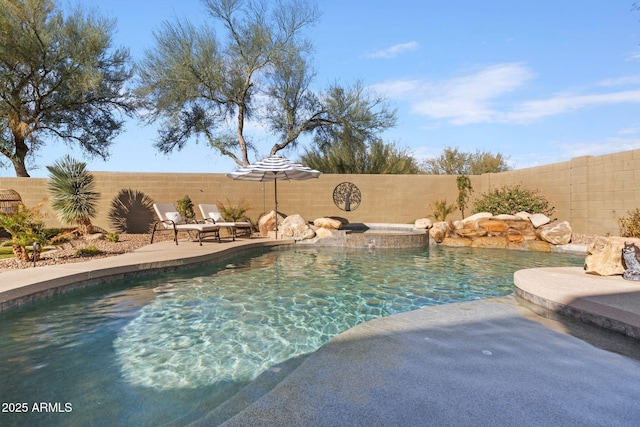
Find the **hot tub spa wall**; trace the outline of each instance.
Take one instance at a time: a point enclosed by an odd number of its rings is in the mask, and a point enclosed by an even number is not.
[[[553,203],[556,209],[554,217],[571,222],[574,232],[605,235],[619,233],[617,219],[640,205],[640,149],[607,155],[578,157],[569,161],[501,173],[491,173],[471,177],[473,189],[472,198],[490,189],[506,185],[521,184],[526,187],[540,189]],[[411,223],[418,217],[432,216],[429,204],[438,199],[446,199],[452,204],[457,198],[456,176],[422,175],[358,175],[324,174],[318,179],[303,181],[282,181],[278,183],[279,210],[287,214],[298,213],[308,220],[323,216],[340,216],[351,222],[394,223]],[[221,174],[187,173],[128,173],[92,172],[96,179],[97,191],[101,193],[101,201],[94,224],[108,230],[112,229],[108,216],[112,201],[121,190],[129,189],[143,193],[157,202],[174,202],[188,194],[194,203],[213,203],[217,201],[237,203],[244,199],[252,208],[247,213],[254,222],[264,212],[272,211],[274,202],[273,181],[265,183],[234,181]],[[36,204],[46,197],[46,178],[23,178],[7,177],[12,171],[5,169],[0,180],[0,188],[15,189],[29,207]],[[344,181],[357,185],[362,195],[362,202],[356,210],[347,213],[334,205],[332,197],[334,188]],[[52,211],[46,208],[46,221],[48,226],[60,226]],[[461,219],[457,210],[449,219]]]

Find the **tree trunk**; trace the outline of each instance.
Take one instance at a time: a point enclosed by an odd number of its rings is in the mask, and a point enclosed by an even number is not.
[[[78,227],[77,229],[80,234],[84,236],[88,235],[93,233],[93,227],[91,222],[88,218],[87,220],[81,221],[78,223]]]
[[[25,159],[29,149],[25,142],[25,139],[20,137],[16,135],[16,132],[13,132],[14,136],[15,149],[15,153],[11,160],[15,170],[17,177],[30,177],[27,171],[25,164]]]
[[[28,262],[31,260],[29,255],[28,252],[24,246],[16,245],[12,245],[12,247],[15,257],[19,260]]]

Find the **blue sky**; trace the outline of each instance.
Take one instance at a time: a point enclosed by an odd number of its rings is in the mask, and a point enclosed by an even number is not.
[[[633,1],[584,0],[580,2],[549,0],[524,1],[502,0],[459,0],[452,2],[429,0],[322,0],[318,2],[322,15],[318,24],[306,32],[315,44],[316,89],[322,90],[335,81],[349,85],[358,80],[385,96],[397,110],[399,124],[381,137],[411,151],[419,159],[437,157],[447,145],[471,152],[479,150],[505,154],[514,169],[568,160],[582,155],[596,155],[640,148],[640,12],[632,10]],[[39,169],[30,169],[31,176],[47,176],[46,166],[68,153],[87,162],[92,171],[185,172],[230,172],[237,166],[202,144],[190,143],[185,150],[166,156],[153,149],[156,129],[131,120],[115,141],[109,161],[83,159],[77,149],[49,144],[38,156]],[[197,23],[207,16],[199,0],[110,0],[85,0],[81,3],[117,20],[116,44],[129,47],[135,60],[140,58],[144,49],[152,47],[152,32],[164,21],[182,17]],[[275,140],[258,126],[251,126],[248,136],[266,156]],[[303,152],[280,152],[294,161]],[[13,168],[0,170],[2,176],[14,176]]]

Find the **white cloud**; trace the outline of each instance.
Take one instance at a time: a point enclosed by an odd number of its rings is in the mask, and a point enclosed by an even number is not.
[[[498,114],[494,107],[494,102],[502,96],[516,89],[533,77],[533,72],[521,64],[515,63],[493,65],[472,74],[439,82],[429,82],[422,80],[402,80],[377,84],[374,88],[392,98],[398,98],[410,102],[412,111],[416,114],[426,116],[433,119],[443,119],[455,124],[461,124],[496,121]]]
[[[388,59],[396,57],[401,54],[406,52],[418,50],[419,45],[416,41],[407,42],[407,43],[397,44],[392,46],[385,49],[374,52],[366,55],[367,58],[384,59]]]
[[[640,103],[640,90],[633,90],[600,94],[582,95],[574,95],[570,94],[560,95],[545,99],[529,101],[519,104],[510,112],[504,113],[504,121],[508,122],[529,123],[545,117],[563,114],[582,109],[601,105],[627,103]]]
[[[371,86],[377,91],[391,98],[407,101],[413,113],[435,120],[442,120],[457,125],[476,123],[529,123],[551,116],[568,113],[582,109],[605,105],[628,103],[640,103],[640,90],[632,90],[585,94],[575,93],[563,93],[544,98],[520,102],[510,102],[505,96],[524,86],[534,75],[533,71],[520,63],[506,63],[494,65],[464,76],[436,82],[424,80],[399,80],[387,82]],[[601,87],[636,84],[640,83],[640,75],[622,78],[605,80],[597,84]]]
[[[597,85],[607,87],[614,86],[635,85],[640,84],[640,76],[636,75],[637,76],[628,76],[617,78],[607,79],[600,82]]]
[[[564,152],[564,156],[566,159],[583,156],[594,156],[633,150],[640,149],[640,138],[630,138],[610,137],[601,141],[585,142],[581,142],[569,144],[561,144],[560,146]]]
[[[640,51],[635,51],[628,55],[626,58],[627,61],[636,61],[640,60]]]

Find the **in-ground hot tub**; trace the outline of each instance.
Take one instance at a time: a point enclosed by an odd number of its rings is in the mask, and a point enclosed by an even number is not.
[[[411,224],[369,223],[351,223],[344,224],[342,230],[332,230],[332,235],[329,237],[313,239],[309,241],[303,241],[298,243],[311,244],[316,246],[339,247],[372,249],[379,248],[411,248],[429,246],[429,235],[427,230],[423,230],[417,229]]]

